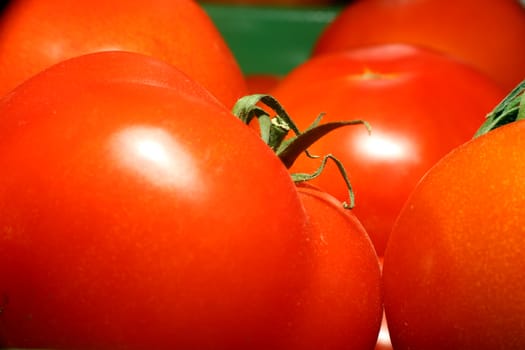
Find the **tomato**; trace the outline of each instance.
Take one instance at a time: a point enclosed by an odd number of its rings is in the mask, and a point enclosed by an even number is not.
[[[325,112],[324,122],[354,119],[364,119],[371,124],[371,135],[362,127],[350,127],[337,130],[324,137],[309,148],[311,154],[320,155],[331,153],[339,159],[347,169],[355,192],[356,204],[353,210],[370,236],[379,255],[383,254],[392,225],[408,195],[421,177],[433,164],[454,147],[471,138],[484,116],[505,95],[505,91],[485,76],[465,65],[434,52],[406,45],[383,45],[311,58],[284,77],[278,86],[270,92],[280,102],[303,131],[319,113]],[[311,182],[341,200],[347,199],[346,189],[341,184],[341,177],[336,167],[328,165],[323,175]],[[290,171],[311,173],[315,163],[305,156],[300,156]]]
[[[28,80],[0,100],[0,168],[0,331],[0,348],[100,349],[278,349],[290,321],[295,320],[296,301],[306,285],[310,255],[306,216],[294,184],[282,163],[253,131],[234,118],[230,112],[197,83],[173,68],[138,54],[119,52],[105,52],[80,56],[57,64]],[[145,69],[138,73],[134,67],[126,74],[127,67],[141,66]]]
[[[246,85],[240,68],[228,46],[212,21],[200,6],[191,0],[168,0],[90,1],[77,1],[53,0],[49,1],[29,0],[13,0],[6,10],[0,21],[0,96],[4,94],[26,79],[47,67],[62,60],[90,52],[108,50],[120,50],[137,52],[155,57],[175,66],[203,85],[230,108],[239,97],[246,94]]]
[[[497,81],[509,91],[525,77],[525,46],[521,44],[525,35],[525,8],[516,0],[486,0],[482,2],[474,0],[456,0],[453,4],[438,0],[397,1],[375,0],[358,0],[347,5],[319,36],[312,52],[316,55],[368,45],[395,43],[404,43],[428,47],[454,56],[478,69]]]
[[[524,191],[525,159],[522,150],[525,145],[525,122],[520,121],[493,130],[456,148],[438,162],[423,178],[406,203],[394,227],[384,258],[385,311],[394,349],[428,350],[439,349],[525,349],[525,281],[523,277],[525,241],[523,209],[525,205]]]
[[[55,85],[78,83],[79,84],[90,84],[94,81],[102,83],[135,83],[154,87],[175,89],[189,97],[194,96],[200,99],[204,99],[208,102],[223,106],[217,98],[191,78],[167,63],[149,56],[131,52],[121,51],[104,51],[103,54],[92,54],[82,59],[66,65],[67,69],[46,71],[41,72],[41,78],[32,81],[33,86],[40,84],[39,89],[46,90],[45,76],[50,75]],[[71,82],[71,76],[75,78]]]
[[[313,260],[315,264],[311,273],[310,282],[301,299],[301,309],[293,330],[291,343],[285,348],[289,350],[298,349],[352,349],[356,350],[372,349],[376,341],[383,311],[382,300],[381,278],[378,260],[372,244],[362,225],[351,211],[343,208],[340,202],[326,192],[304,184],[298,186],[299,195],[307,213],[309,224],[313,229],[310,237],[314,252]]]
[[[308,222],[310,248],[312,253],[310,272],[307,285],[297,302],[296,318],[291,322],[289,339],[283,349],[289,350],[320,349],[372,349],[376,341],[381,320],[382,310],[381,278],[379,261],[369,237],[359,221],[349,209],[353,203],[353,197],[349,191],[350,200],[346,204],[307,182],[312,176],[305,174],[290,174],[297,185],[297,189],[307,216]],[[287,167],[311,144],[316,142],[339,124],[321,124],[303,133],[298,132],[294,137],[286,139],[287,131],[296,130],[294,123],[286,114],[279,102],[269,95],[255,94],[241,98],[233,109],[234,114],[246,124],[252,125],[252,117],[256,117],[261,133],[262,138]],[[322,164],[334,158],[326,157],[321,160]],[[274,112],[265,112],[264,105]],[[349,185],[345,183],[345,188],[349,189]]]
[[[267,93],[273,88],[280,82],[281,78],[280,76],[272,74],[249,74],[245,76],[246,81],[248,93],[252,94],[259,93]]]

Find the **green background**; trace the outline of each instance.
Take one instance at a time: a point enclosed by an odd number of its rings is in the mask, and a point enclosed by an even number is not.
[[[270,74],[283,75],[302,62],[309,56],[315,42],[325,27],[336,15],[340,10],[340,6],[326,7],[285,7],[226,5],[220,5],[204,3],[202,5],[214,22],[232,50],[245,74]]]

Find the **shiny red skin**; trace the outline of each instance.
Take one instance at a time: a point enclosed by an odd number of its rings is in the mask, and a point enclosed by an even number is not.
[[[298,192],[306,212],[311,230],[309,238],[313,252],[313,266],[310,275],[310,281],[300,300],[300,306],[294,326],[290,344],[284,348],[288,350],[312,350],[317,349],[336,350],[351,349],[358,350],[373,349],[378,333],[383,308],[382,299],[381,276],[379,266],[379,262],[370,239],[360,222],[350,210],[344,209],[341,203],[329,194],[316,188],[304,184],[298,186]]]
[[[354,211],[373,241],[379,256],[383,255],[392,225],[407,197],[421,177],[434,163],[450,150],[472,137],[486,115],[507,93],[495,83],[471,68],[437,53],[406,45],[382,45],[312,58],[287,75],[270,94],[279,100],[293,120],[304,130],[319,113],[326,112],[322,122],[362,119],[370,123],[372,130],[370,136],[364,126],[350,126],[333,131],[310,147],[311,154],[322,155],[332,153],[345,165],[355,192],[356,204]],[[323,175],[311,182],[342,200],[346,200],[348,195],[340,174],[335,166],[329,163]],[[319,163],[302,155],[291,168],[291,172],[313,172]]]
[[[285,330],[295,314],[297,296],[303,290],[308,270],[307,220],[295,187],[286,168],[254,132],[239,121],[202,87],[174,69],[156,69],[152,58],[117,52],[92,54],[65,61],[34,77],[0,100],[0,166],[3,172],[0,181],[0,346],[10,348],[95,349],[278,349]],[[125,67],[137,67],[142,63],[144,71],[138,75],[132,68],[127,76]],[[106,69],[118,72],[109,76]]]
[[[525,281],[523,277],[525,241],[523,209],[525,205],[525,158],[523,152],[525,145],[525,122],[516,122],[492,131],[457,148],[436,164],[421,181],[407,202],[394,227],[384,258],[385,310],[393,346],[397,350],[430,350],[445,349],[458,350],[525,349]]]
[[[99,0],[93,1],[41,0],[13,0],[5,11],[0,22],[0,95],[5,94],[26,79],[47,67],[65,59],[95,51],[120,50],[137,52],[155,57],[177,67],[203,85],[230,109],[238,98],[246,94],[246,84],[240,68],[233,54],[213,22],[199,4],[191,0],[139,0],[111,1]]]
[[[249,74],[245,76],[248,92],[250,94],[266,94],[280,82],[282,76],[271,74]]]
[[[396,43],[403,43],[424,46],[450,55],[472,66],[488,75],[509,91],[525,77],[525,45],[521,45],[525,32],[525,7],[517,0],[456,0],[452,3],[436,0],[357,0],[347,5],[325,29],[314,44],[313,55],[317,55],[369,45]]]

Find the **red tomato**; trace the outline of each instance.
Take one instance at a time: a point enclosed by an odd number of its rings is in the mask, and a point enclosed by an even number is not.
[[[233,106],[237,99],[246,94],[245,81],[239,66],[213,22],[198,4],[190,0],[133,0],[119,1],[13,0],[0,21],[0,95],[4,94],[26,79],[47,67],[64,59],[90,52],[109,50],[121,50],[137,52],[153,56],[177,67],[203,85],[229,107]]]
[[[179,70],[163,61],[141,54],[122,51],[106,51],[101,54],[92,54],[83,59],[67,65],[67,71],[61,71],[57,69],[40,72],[41,78],[32,81],[33,86],[40,84],[39,88],[44,90],[47,83],[44,77],[50,74],[55,84],[68,84],[75,83],[90,84],[94,82],[101,83],[136,83],[154,87],[175,89],[189,97],[194,95],[201,99],[205,99],[209,102],[222,106],[221,102],[207,90]],[[70,81],[72,74],[75,78],[74,82]]]
[[[0,346],[10,348],[99,349],[277,349],[282,341],[282,333],[295,318],[296,302],[306,283],[310,257],[306,218],[295,187],[286,169],[272,152],[256,135],[198,85],[168,66],[158,70],[153,59],[130,53],[106,52],[77,57],[54,66],[24,83],[0,100],[0,166],[2,170],[0,181]],[[145,70],[137,75],[134,67],[126,76],[126,68],[141,65]],[[108,66],[120,72],[110,75],[104,71]]]
[[[250,74],[245,76],[246,81],[247,85],[247,89],[249,94],[262,93],[267,93],[279,83],[282,77],[276,75],[270,74]]]
[[[394,227],[384,258],[385,310],[393,346],[397,350],[443,350],[525,349],[525,281],[523,277],[525,242],[523,209],[525,205],[525,158],[522,150],[525,146],[525,122],[517,122],[492,131],[458,147],[436,164],[421,181],[404,207]]]
[[[355,215],[359,218],[370,235],[378,254],[382,255],[393,223],[408,195],[422,175],[442,156],[456,146],[471,138],[486,113],[490,111],[505,94],[497,84],[465,65],[433,52],[404,45],[385,45],[315,57],[306,62],[287,75],[275,89],[269,92],[280,102],[302,130],[310,124],[313,118],[321,112],[326,112],[323,122],[356,119],[364,119],[370,123],[372,130],[370,136],[364,127],[348,127],[334,131],[310,147],[311,154],[324,155],[332,152],[346,166],[356,197]],[[346,200],[347,194],[337,167],[328,165],[323,175],[311,182],[342,200]],[[315,162],[302,155],[291,169],[292,172],[313,172]]]
[[[350,349],[357,350],[372,349],[376,342],[382,314],[382,295],[379,262],[371,242],[362,225],[350,210],[344,209],[341,203],[332,196],[311,186],[299,185],[297,189],[308,216],[309,223],[312,228],[310,239],[314,250],[313,265],[309,285],[302,297],[298,318],[294,324],[291,342],[286,348],[287,350],[324,349]]]
[[[339,349],[370,350],[376,343],[382,313],[381,276],[378,258],[369,237],[358,219],[336,198],[305,182],[310,177],[306,174],[292,174],[292,178],[297,181],[298,191],[308,217],[309,239],[313,255],[311,269],[307,286],[298,301],[297,318],[291,322],[291,335],[284,349],[288,350],[323,349]],[[257,116],[261,130],[261,135],[273,135],[263,138],[270,148],[274,150],[285,165],[289,166],[307,146],[327,133],[334,125],[325,124],[301,134],[292,139],[285,140],[288,127],[296,131],[288,117],[284,113],[281,105],[270,96],[257,94],[244,97],[238,102],[232,111],[244,122],[249,124],[251,117]],[[270,124],[272,113],[263,115],[264,105],[277,114]]]
[[[439,0],[397,1],[373,0],[358,0],[345,7],[319,37],[312,53],[316,55],[368,45],[395,43],[404,43],[425,46],[451,55],[460,59],[487,74],[509,91],[525,77],[525,45],[521,44],[525,35],[525,8],[516,0],[457,0],[452,3]]]

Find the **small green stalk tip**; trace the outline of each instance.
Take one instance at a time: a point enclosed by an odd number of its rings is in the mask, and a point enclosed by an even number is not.
[[[525,79],[513,89],[486,117],[485,121],[475,133],[474,138],[485,134],[495,129],[507,124],[520,120],[525,119]]]

